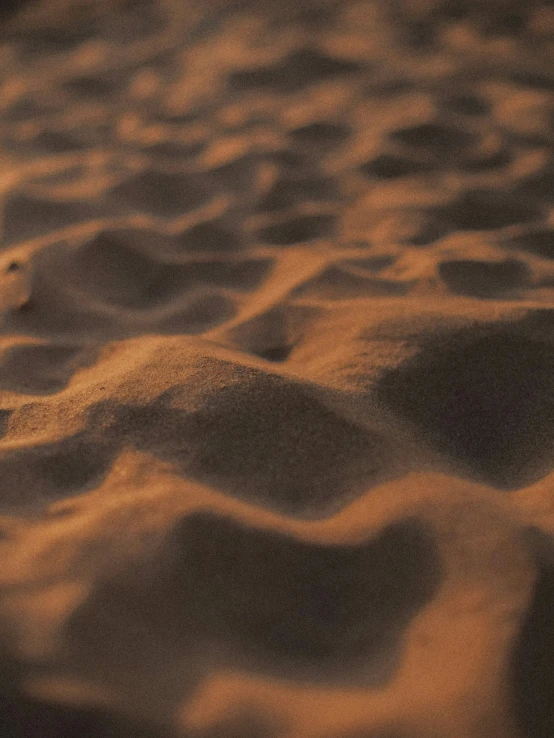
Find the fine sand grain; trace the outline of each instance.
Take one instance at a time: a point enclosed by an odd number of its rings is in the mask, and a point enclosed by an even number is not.
[[[543,0],[61,0],[1,1],[0,19],[0,738],[554,738],[554,3]]]

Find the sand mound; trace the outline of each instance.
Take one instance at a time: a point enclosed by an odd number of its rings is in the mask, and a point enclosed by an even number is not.
[[[0,327],[0,738],[552,738],[554,717],[554,503],[551,496],[554,467],[554,8],[550,2],[370,0],[292,2],[32,0],[0,3]]]

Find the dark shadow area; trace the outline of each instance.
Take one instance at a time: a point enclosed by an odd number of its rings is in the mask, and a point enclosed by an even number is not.
[[[307,202],[323,202],[337,200],[339,195],[337,184],[333,179],[320,176],[296,178],[282,176],[277,180],[258,205],[258,211],[275,211],[280,209],[293,208]]]
[[[524,262],[514,259],[497,262],[478,260],[450,260],[439,263],[438,272],[441,279],[455,293],[484,298],[495,298],[510,290],[516,290],[525,286],[530,276],[530,269]]]
[[[554,228],[548,229],[533,231],[516,236],[507,242],[509,246],[525,250],[545,258],[554,259]]]
[[[256,68],[234,72],[229,75],[228,80],[232,89],[245,90],[259,88],[279,93],[296,92],[309,85],[339,76],[352,74],[362,69],[361,65],[354,62],[331,57],[311,48],[303,48],[292,52],[278,64],[274,66]]]
[[[190,251],[236,251],[240,249],[245,245],[240,235],[235,232],[224,224],[216,221],[206,221],[197,224],[182,232],[175,240],[178,250],[183,252]]]
[[[541,172],[523,178],[518,184],[515,189],[516,195],[535,198],[539,201],[551,204],[554,203],[554,162],[550,161]]]
[[[291,352],[292,347],[288,346],[274,346],[258,351],[257,354],[259,357],[272,362],[281,362],[286,361]]]
[[[468,152],[467,156],[459,164],[459,169],[465,172],[477,174],[481,172],[485,172],[498,169],[505,167],[513,161],[514,157],[513,153],[507,148],[502,148],[488,152]]]
[[[520,197],[516,197],[499,191],[475,190],[469,190],[460,195],[458,199],[451,204],[435,209],[435,213],[449,223],[452,229],[461,230],[491,230],[521,223],[526,223],[538,219],[541,214],[541,208],[537,205],[532,205]]]
[[[473,93],[446,95],[442,101],[442,107],[447,111],[466,116],[479,116],[488,114],[490,111],[490,104],[485,100],[479,96]]]
[[[205,149],[205,141],[196,142],[174,141],[163,141],[146,147],[142,150],[151,157],[152,161],[164,165],[168,164],[172,165],[181,160],[185,163],[197,156]]]
[[[33,0],[0,0],[0,19],[5,20],[12,16],[16,14],[20,11],[26,8]]]
[[[0,409],[0,438],[4,436],[7,432],[8,428],[9,419],[13,411],[5,409]]]
[[[195,411],[179,410],[172,405],[187,388],[177,385],[148,406],[97,406],[91,417],[91,425],[105,427],[107,417],[111,417],[111,429],[104,431],[116,446],[125,441],[140,449],[146,450],[176,465],[182,474],[238,497],[291,514],[321,514],[331,507],[336,508],[377,481],[388,465],[388,452],[382,439],[349,423],[310,396],[293,382],[259,369],[238,369],[224,363],[206,360],[205,372],[214,371],[223,384],[202,407]]]
[[[29,696],[23,689],[22,680],[26,673],[26,665],[19,662],[2,647],[0,651],[0,738],[182,738],[168,728],[159,725],[153,726],[145,725],[144,721],[136,722],[102,709],[58,704]]]
[[[410,732],[391,730],[366,730],[362,729],[361,731],[357,730],[354,732],[349,731],[338,735],[334,738],[410,738]]]
[[[389,135],[391,139],[410,148],[438,156],[442,158],[457,154],[475,144],[475,135],[460,128],[437,123],[425,123],[396,130]]]
[[[316,148],[319,152],[323,152],[332,149],[346,141],[351,134],[351,129],[347,126],[342,124],[319,121],[295,129],[288,134],[291,141],[301,147]]]
[[[409,285],[394,280],[376,279],[371,274],[358,274],[346,270],[337,265],[331,265],[325,269],[318,275],[298,286],[291,294],[296,297],[307,297],[322,300],[345,300],[373,296],[394,296],[406,294],[409,290]]]
[[[273,308],[241,324],[230,331],[226,339],[230,346],[235,347],[240,351],[252,354],[268,361],[281,362],[287,360],[296,346],[301,344],[302,340],[318,313],[318,309],[288,305]]]
[[[367,176],[383,179],[394,179],[419,174],[430,171],[432,168],[430,163],[411,159],[401,156],[390,154],[381,154],[360,166],[360,171]]]
[[[183,250],[180,238],[159,237],[160,257],[154,247],[156,236],[146,232],[137,234],[137,242],[133,243],[133,230],[102,231],[81,245],[70,247],[63,243],[56,243],[39,251],[33,260],[30,296],[23,307],[10,310],[5,317],[4,332],[19,332],[35,336],[47,335],[50,341],[73,342],[90,340],[98,346],[114,338],[123,338],[154,330],[164,333],[194,333],[233,314],[235,310],[234,296],[256,289],[272,269],[274,262],[273,258],[221,254],[220,258],[204,258],[200,255],[182,261]],[[152,315],[153,308],[171,306],[170,314]],[[22,350],[24,360],[30,349]],[[38,357],[42,356],[38,346],[35,352]],[[51,356],[45,348],[45,357]],[[21,381],[15,378],[6,382]]]
[[[552,738],[554,726],[554,543],[550,537],[535,529],[529,532],[529,540],[536,557],[538,570],[534,593],[515,646],[512,661],[512,681],[515,712],[525,738]],[[547,564],[545,554],[551,560]]]
[[[73,707],[41,701],[25,695],[18,686],[19,678],[19,670],[5,656],[2,660],[2,673],[0,677],[0,738],[178,738],[177,734],[160,726],[146,726],[143,721],[138,723],[102,710],[82,707]]]
[[[3,240],[7,243],[21,241],[50,233],[62,228],[91,220],[99,216],[99,209],[80,201],[50,201],[16,193],[8,197],[4,206]]]
[[[510,73],[510,77],[511,81],[518,85],[525,87],[529,87],[550,92],[554,91],[554,74],[549,74],[548,72],[540,73],[523,70],[512,70]]]
[[[116,75],[112,77],[107,75],[85,76],[77,76],[64,82],[63,88],[70,92],[86,98],[104,98],[109,97],[115,93],[120,88],[124,86],[126,79],[118,79]]]
[[[134,210],[161,217],[173,217],[190,211],[208,202],[213,195],[213,190],[208,185],[206,180],[202,175],[196,174],[169,173],[152,170],[146,170],[115,186],[110,192],[108,196],[123,206],[127,206]]]
[[[464,23],[486,38],[517,36],[526,33],[528,22],[535,9],[549,3],[542,0],[530,0],[522,5],[510,0],[492,0],[485,4],[477,0],[435,0],[425,4],[408,0],[390,0],[384,4],[391,20],[397,25],[397,35],[417,48],[421,45],[417,36],[413,37],[413,30],[423,25],[428,35],[437,38],[440,31],[452,23]]]
[[[3,706],[0,696],[0,710],[2,710],[2,720],[0,724],[0,738],[179,738],[177,733],[156,726],[146,727],[143,721],[136,722],[96,709],[69,707],[41,702],[22,697],[9,701]]]
[[[99,485],[110,469],[120,444],[101,437],[102,432],[96,429],[91,434],[81,433],[50,444],[39,444],[20,450],[1,451],[0,456],[0,474],[3,479],[2,497],[1,501],[3,509],[10,509],[17,505],[22,509],[28,504],[46,504],[69,495],[81,494]]]
[[[380,154],[373,159],[366,162],[360,166],[360,171],[368,177],[376,177],[379,179],[397,179],[400,177],[408,177],[414,174],[419,174],[430,171],[432,168],[429,162],[422,162],[402,156],[397,156],[393,154]]]
[[[237,644],[242,654],[250,654],[261,668],[291,669],[310,674],[312,680],[321,681],[348,679],[348,672],[371,670],[371,665],[384,659],[381,675],[375,680],[382,683],[390,678],[404,629],[416,612],[433,597],[440,580],[440,567],[432,538],[417,522],[407,521],[387,527],[376,539],[354,546],[328,546],[313,544],[267,531],[251,529],[211,514],[198,514],[186,518],[176,532],[176,544],[178,573],[175,591],[186,593],[180,605],[200,620],[196,627],[209,638],[218,637]]]
[[[211,668],[243,667],[290,680],[299,679],[317,683],[342,684],[386,684],[396,669],[405,629],[414,615],[432,599],[441,580],[440,565],[433,540],[427,530],[415,520],[406,520],[387,527],[376,538],[357,545],[319,545],[267,530],[250,528],[215,514],[201,512],[185,517],[172,532],[154,564],[124,581],[101,585],[73,617],[67,634],[91,656],[95,655],[95,639],[102,639],[107,631],[117,639],[124,622],[118,624],[117,611],[132,613],[133,627],[128,635],[120,634],[133,653],[124,658],[140,660],[152,647],[143,640],[170,640],[165,649],[190,654],[200,673],[209,654]],[[97,647],[104,651],[107,647],[98,642]]]
[[[77,286],[81,286],[94,296],[123,308],[146,309],[153,307],[189,290],[208,285],[243,290],[253,289],[265,276],[272,263],[269,259],[243,259],[224,261],[199,261],[184,263],[172,263],[145,254],[119,238],[117,232],[102,233],[75,253],[65,258],[70,260],[66,274]]]
[[[26,142],[22,147],[26,154],[30,152],[39,157],[78,151],[86,148],[86,144],[80,140],[74,135],[59,131],[45,129],[30,142]]]
[[[453,457],[484,482],[501,489],[514,489],[537,480],[552,468],[552,452],[554,448],[554,345],[524,335],[524,328],[498,325],[494,327],[480,327],[447,333],[440,332],[423,341],[414,357],[400,366],[385,373],[378,386],[377,396],[392,410],[412,422],[435,448]]]
[[[51,394],[61,391],[66,387],[74,373],[79,367],[91,364],[96,359],[96,352],[85,351],[82,346],[57,345],[51,344],[22,345],[10,348],[0,356],[0,390],[36,395]]]
[[[336,216],[328,214],[315,214],[294,217],[286,221],[270,225],[259,230],[257,234],[258,239],[262,242],[275,245],[292,245],[296,243],[305,242],[322,238],[332,238],[335,234],[335,228]]]
[[[211,293],[204,295],[200,294],[188,301],[186,307],[176,311],[158,323],[157,330],[163,334],[176,335],[180,334],[189,335],[199,334],[232,318],[236,313],[236,305],[230,296]]]

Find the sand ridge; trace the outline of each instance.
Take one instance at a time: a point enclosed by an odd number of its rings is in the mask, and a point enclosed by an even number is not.
[[[554,9],[551,2],[370,0],[253,3],[247,1],[35,0],[0,19],[0,503],[0,738],[104,738],[551,738],[554,718],[554,643],[549,624],[553,615],[554,285]]]

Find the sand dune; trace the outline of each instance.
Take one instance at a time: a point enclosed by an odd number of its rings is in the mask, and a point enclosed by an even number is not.
[[[390,0],[252,2],[219,0],[34,0],[0,4],[0,554],[0,738],[551,738],[554,734],[554,311],[554,7],[550,1]]]

